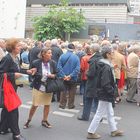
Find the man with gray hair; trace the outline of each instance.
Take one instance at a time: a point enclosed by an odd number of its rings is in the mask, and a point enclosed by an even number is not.
[[[62,50],[58,47],[58,40],[56,39],[52,39],[51,42],[52,54],[52,58],[57,64],[59,57],[63,54]]]
[[[89,69],[87,73],[87,81],[86,86],[85,99],[82,115],[77,118],[79,120],[81,120],[88,121],[90,116],[90,113],[93,101],[94,99],[94,104],[95,102],[96,106],[98,105],[98,101],[96,93],[97,80],[96,73],[97,73],[96,66],[97,63],[102,57],[99,51],[100,51],[100,47],[98,43],[93,43],[95,44],[91,44],[90,49],[91,47],[92,55],[89,61]]]
[[[90,139],[98,139],[102,137],[96,132],[96,131],[100,123],[101,118],[102,120],[103,115],[107,115],[107,118],[110,129],[111,135],[113,137],[117,136],[121,136],[123,135],[123,131],[118,130],[114,117],[114,112],[112,104],[114,101],[114,95],[115,81],[113,73],[114,73],[112,67],[111,61],[113,53],[113,52],[112,48],[108,45],[106,45],[102,47],[101,52],[103,59],[100,59],[98,62],[97,66],[98,73],[95,75],[97,75],[96,84],[97,96],[99,100],[98,107],[94,117],[88,129],[88,133],[87,138]]]
[[[5,51],[4,51],[6,46],[5,43],[5,41],[1,39],[0,40],[0,62],[1,60],[5,55]]]
[[[52,39],[51,42],[52,58],[56,63],[57,64],[60,56],[64,53],[62,51],[59,47],[58,44],[58,40],[56,39]],[[60,99],[60,92],[57,92],[53,93],[52,103],[54,100],[55,102],[55,98],[54,94],[58,95],[57,96],[57,101],[61,100]]]
[[[128,92],[126,101],[132,103],[136,103],[136,99],[135,101],[134,97],[137,91],[137,80],[138,72],[138,68],[140,53],[140,47],[139,45],[135,45],[131,47],[132,51],[128,56],[127,61],[128,68],[127,73],[127,75],[128,79],[127,77],[128,84],[127,82],[128,86]]]
[[[112,47],[114,51],[112,58],[112,63],[114,66],[114,70],[116,81],[117,86],[120,87],[118,86],[121,78],[121,72],[126,70],[126,67],[125,58],[122,54],[118,52],[118,49],[122,49],[123,47],[123,45],[121,44],[117,45],[119,44],[112,44]],[[121,88],[118,88],[118,95],[116,95],[116,103],[119,103],[121,100],[121,92],[122,92]],[[123,86],[122,84],[121,86]]]

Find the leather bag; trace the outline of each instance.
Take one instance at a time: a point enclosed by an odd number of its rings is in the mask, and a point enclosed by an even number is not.
[[[63,80],[57,77],[55,79],[51,78],[48,78],[45,85],[46,91],[46,93],[56,92],[60,92],[65,90],[65,86],[64,85]]]

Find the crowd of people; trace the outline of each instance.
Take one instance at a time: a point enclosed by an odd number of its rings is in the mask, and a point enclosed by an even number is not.
[[[0,74],[7,73],[8,77],[16,91],[19,85],[15,84],[16,79],[22,76],[23,73],[29,74],[30,87],[32,90],[32,104],[27,121],[24,126],[25,129],[29,128],[31,123],[32,118],[38,106],[43,105],[44,109],[41,124],[48,129],[52,127],[48,120],[49,110],[52,101],[59,101],[59,108],[64,109],[67,107],[71,109],[75,108],[75,97],[77,86],[78,84],[80,87],[79,94],[83,96],[83,101],[79,104],[83,106],[82,115],[77,118],[79,120],[89,121],[91,109],[95,114],[95,115],[88,129],[87,139],[99,139],[101,136],[95,132],[104,115],[106,115],[110,128],[111,137],[118,136],[122,136],[124,132],[117,128],[114,118],[114,112],[113,108],[122,101],[122,97],[124,89],[127,90],[126,102],[130,103],[134,103],[138,106],[140,106],[140,63],[139,59],[140,55],[140,46],[139,42],[121,42],[117,36],[115,36],[114,40],[110,41],[107,37],[102,40],[93,40],[83,43],[77,42],[79,41],[70,42],[59,39],[46,40],[45,42],[37,41],[28,38],[24,40],[20,40],[16,38],[12,38],[7,40],[0,40]],[[8,113],[7,108],[3,108],[1,113],[0,130],[0,134],[5,134],[12,132],[13,136],[13,140],[26,140],[20,133],[18,121],[19,119],[18,108]],[[51,93],[46,93],[44,84],[47,78],[54,78],[58,77],[63,80],[65,88],[62,92],[58,91]]]

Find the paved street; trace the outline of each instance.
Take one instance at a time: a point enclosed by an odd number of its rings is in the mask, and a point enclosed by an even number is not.
[[[22,134],[28,139],[26,140],[86,140],[87,130],[88,127],[92,118],[93,114],[92,113],[91,118],[89,122],[81,121],[77,120],[77,116],[81,113],[82,107],[78,104],[82,101],[82,97],[80,95],[76,95],[76,108],[71,110],[67,109],[63,110],[58,108],[58,103],[56,102],[52,103],[49,118],[49,122],[54,126],[50,129],[48,129],[41,126],[42,115],[43,109],[42,107],[39,107],[31,123],[32,127],[28,129],[23,129],[23,125],[27,119],[30,106],[31,106],[31,89],[30,91],[28,87],[23,87],[25,88],[19,88],[19,90],[18,91],[23,103],[21,107],[20,108],[20,126]],[[109,128],[107,124],[106,120],[101,123],[97,131],[102,136],[101,140],[113,140],[111,139],[118,140],[138,140],[140,139],[140,135],[139,131],[140,127],[140,108],[138,107],[134,104],[128,103],[125,100],[125,96],[124,99],[119,105],[116,105],[115,110],[115,118],[118,123],[118,128],[120,128],[125,131],[124,136],[122,137],[114,138],[110,137],[109,132]],[[11,134],[9,134],[5,136],[0,136],[0,140],[11,140]]]

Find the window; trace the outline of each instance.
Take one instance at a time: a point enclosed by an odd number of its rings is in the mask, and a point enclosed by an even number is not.
[[[106,27],[103,25],[89,25],[88,30],[88,35],[96,35],[100,36],[104,35],[106,31]]]

